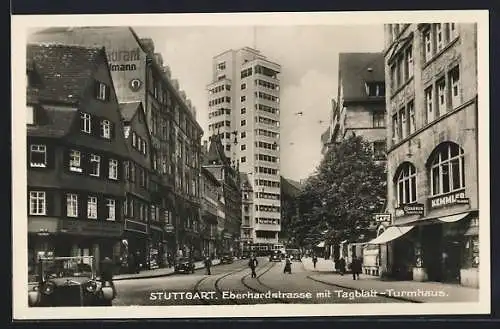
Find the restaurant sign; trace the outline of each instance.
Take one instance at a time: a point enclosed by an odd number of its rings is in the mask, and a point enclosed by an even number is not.
[[[424,204],[416,203],[412,204],[403,205],[398,208],[397,208],[395,213],[396,217],[406,216],[413,215],[418,215],[423,216],[425,208]]]
[[[431,208],[437,208],[449,205],[460,204],[469,204],[469,198],[466,198],[465,193],[466,192],[459,192],[457,193],[449,194],[444,196],[440,196],[430,199],[430,202]]]
[[[137,71],[137,64],[130,62],[135,62],[140,61],[140,57],[141,51],[138,47],[136,49],[128,50],[112,50],[107,53],[107,58],[110,64],[109,65],[110,71]]]

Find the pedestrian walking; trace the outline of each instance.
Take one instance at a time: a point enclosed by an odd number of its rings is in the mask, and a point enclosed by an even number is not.
[[[339,261],[339,271],[342,276],[345,274],[346,270],[346,262],[344,258],[340,258]]]
[[[314,268],[316,268],[316,265],[318,260],[316,255],[313,255],[312,261],[313,263]]]
[[[207,275],[211,275],[211,270],[212,262],[210,258],[210,257],[206,256],[204,264],[205,262],[206,273]]]
[[[291,262],[289,258],[287,256],[284,269],[283,273],[287,273],[291,274]]]
[[[107,282],[111,286],[113,293],[113,298],[115,298],[117,294],[113,280],[114,265],[112,260],[108,257],[106,256],[101,263],[100,279],[104,287]]]
[[[256,267],[258,266],[258,262],[255,256],[253,254],[249,261],[249,266],[251,269],[251,276],[252,278],[256,278],[257,277],[256,272]]]
[[[351,265],[352,274],[353,276],[353,280],[359,280],[359,275],[362,271],[362,262],[360,258],[354,258]]]

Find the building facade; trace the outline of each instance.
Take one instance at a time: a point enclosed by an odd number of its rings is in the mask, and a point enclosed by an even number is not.
[[[240,179],[237,166],[231,166],[231,161],[225,154],[224,147],[219,135],[215,135],[210,138],[210,142],[207,153],[204,160],[203,168],[210,172],[218,181],[222,188],[222,202],[224,207],[223,216],[219,216],[218,231],[218,237],[216,247],[218,254],[226,253],[230,253],[237,256],[241,253],[240,237],[241,219],[242,197],[240,187]],[[222,212],[218,211],[219,215]]]
[[[342,140],[349,134],[356,134],[372,144],[375,158],[379,160],[385,160],[386,142],[385,75],[383,53],[340,53],[339,58],[339,68],[337,101],[333,102],[334,108],[329,130],[330,136],[326,143],[334,143]]]
[[[151,185],[154,190],[151,197],[160,209],[155,211],[155,215],[159,213],[160,219],[153,227],[161,227],[163,239],[156,230],[152,230],[155,236],[150,237],[151,244],[156,240],[162,239],[163,254],[201,255],[201,238],[199,233],[200,215],[200,156],[202,129],[196,121],[196,110],[187,98],[185,92],[180,89],[178,81],[172,78],[169,67],[163,64],[161,54],[155,52],[153,40],[139,38],[133,29],[126,27],[80,27],[78,28],[54,28],[41,31],[31,36],[30,40],[68,44],[101,45],[105,47],[110,70],[116,90],[118,101],[122,103],[139,102],[143,104],[151,139],[150,153],[152,170]],[[156,245],[149,245],[151,250],[158,249]]]
[[[240,171],[247,174],[251,183],[253,192],[253,209],[250,213],[250,236],[252,244],[269,245],[278,243],[280,228],[280,141],[279,137],[280,129],[280,82],[278,76],[281,70],[279,65],[270,61],[256,50],[248,47],[237,50],[229,50],[214,57],[212,66],[213,74],[212,80],[208,87],[209,92],[208,107],[209,113],[208,134],[220,136],[226,156],[239,167]]]
[[[240,186],[242,197],[242,205],[241,209],[242,215],[241,231],[240,235],[241,243],[241,250],[245,252],[250,252],[252,249],[252,222],[254,207],[254,201],[253,203],[254,195],[252,185],[249,179],[248,174],[240,172]]]
[[[125,198],[125,186],[123,176],[123,164],[128,155],[127,146],[122,132],[123,128],[119,107],[104,48],[78,46],[27,44],[27,102],[26,106],[27,122],[28,239],[29,267],[32,268],[41,252],[51,252],[56,256],[94,256],[98,262],[107,256],[119,264],[121,253],[121,239],[123,231],[123,216],[122,208]]]
[[[201,184],[203,198],[202,201],[201,215],[202,221],[200,231],[202,235],[203,243],[203,249],[204,255],[215,256],[221,254],[224,250],[218,250],[221,243],[217,243],[218,231],[218,226],[219,222],[224,222],[225,216],[220,216],[225,213],[225,206],[223,200],[223,193],[222,186],[218,179],[206,168],[202,167],[201,171],[202,175]],[[221,225],[220,232],[224,231],[223,225]]]
[[[388,146],[388,210],[392,215],[392,224],[377,238],[382,241],[385,232],[398,228],[400,237],[390,242],[385,261],[388,270],[392,275],[422,281],[460,282],[465,285],[478,286],[479,243],[478,232],[478,150],[477,127],[478,112],[477,101],[477,28],[475,24],[461,24],[449,22],[432,24],[390,24],[385,26],[385,46],[388,122],[387,136]]]

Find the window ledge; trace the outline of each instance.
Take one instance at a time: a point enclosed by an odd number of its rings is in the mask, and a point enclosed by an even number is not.
[[[392,91],[390,99],[392,100],[395,96],[399,94],[406,86],[410,84],[410,82],[414,80],[414,76],[412,75],[411,77],[406,80],[403,84],[396,88]]]
[[[451,41],[438,52],[432,56],[429,60],[425,61],[425,62],[422,66],[422,70],[426,69],[426,68],[434,62],[439,57],[454,45],[457,43],[460,38],[460,36],[456,36],[454,40]]]
[[[477,102],[477,96],[462,104],[458,107],[454,109],[449,111],[438,118],[418,129],[415,132],[401,140],[396,143],[387,150],[388,154],[396,149],[400,146],[413,138],[418,135],[422,132],[433,126],[439,122],[457,113],[471,105]]]

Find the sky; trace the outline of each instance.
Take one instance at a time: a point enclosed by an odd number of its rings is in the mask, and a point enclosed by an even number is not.
[[[281,175],[287,178],[298,180],[307,178],[315,169],[321,159],[321,134],[327,129],[331,108],[331,100],[337,96],[338,72],[338,53],[343,52],[375,52],[383,50],[383,25],[341,25],[295,26],[207,26],[133,27],[141,38],[151,37],[155,44],[155,52],[161,53],[165,64],[170,67],[173,78],[178,79],[180,86],[197,110],[197,120],[206,132],[207,130],[208,110],[207,106],[208,98],[207,85],[212,79],[212,58],[223,51],[247,46],[256,48],[270,60],[279,63],[283,69],[280,76],[281,144]],[[298,112],[303,112],[302,117],[294,114]]]

